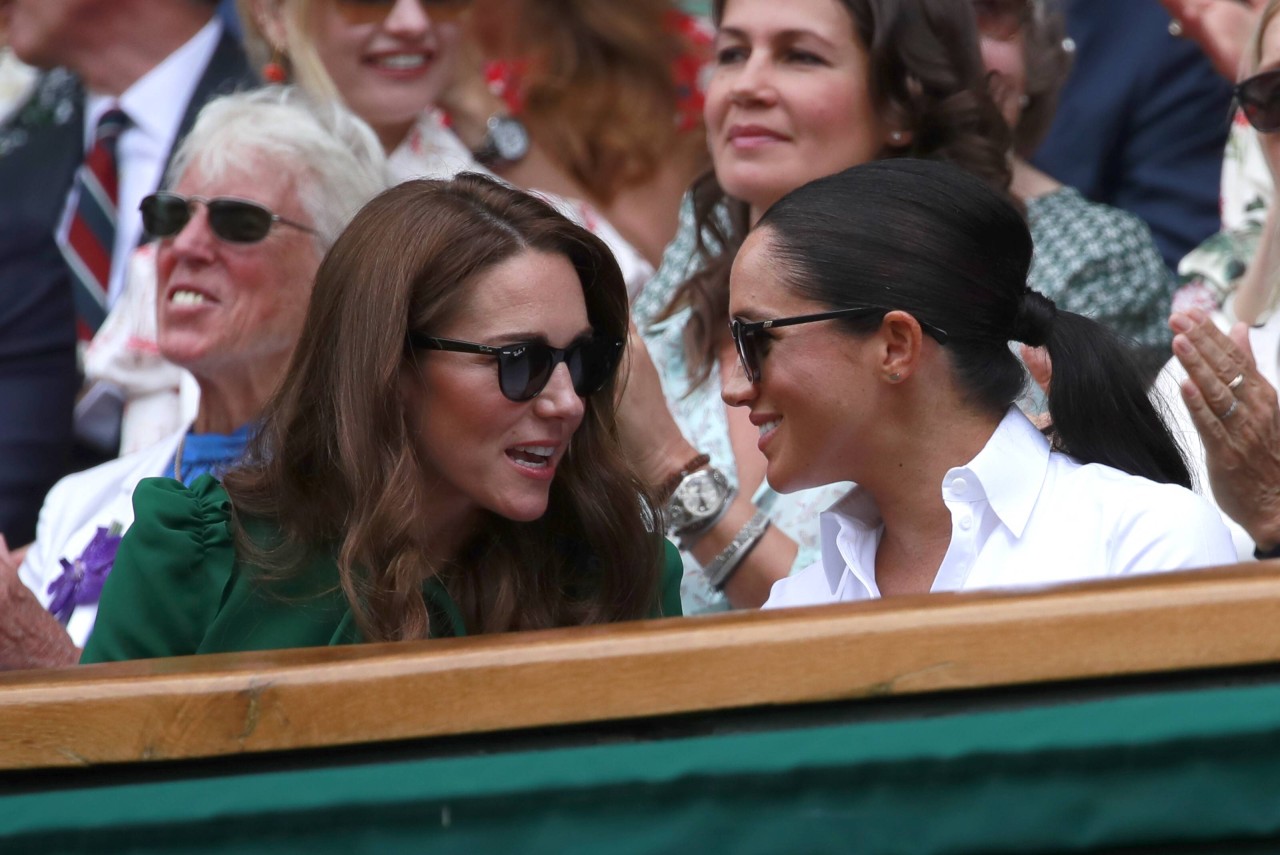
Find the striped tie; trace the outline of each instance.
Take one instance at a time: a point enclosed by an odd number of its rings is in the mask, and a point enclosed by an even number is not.
[[[98,123],[93,144],[76,175],[73,188],[75,204],[66,237],[61,248],[75,278],[74,297],[77,319],[77,335],[81,341],[90,340],[105,318],[118,204],[118,178],[116,150],[119,137],[128,123],[128,117],[122,110],[113,107],[102,116]]]

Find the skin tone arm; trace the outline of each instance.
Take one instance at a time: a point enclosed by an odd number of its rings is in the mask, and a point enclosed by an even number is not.
[[[56,618],[44,608],[19,578],[18,571],[25,550],[10,552],[0,535],[0,613],[5,616],[0,622],[0,670],[64,667],[78,663],[81,653]]]
[[[699,453],[684,437],[667,407],[659,378],[642,339],[633,325],[629,337],[626,380],[620,392],[618,419],[624,446],[633,464],[651,485],[663,484]],[[723,590],[730,603],[739,608],[756,608],[764,604],[774,582],[788,575],[797,552],[797,544],[772,525],[733,574]],[[700,564],[707,565],[727,546],[756,511],[749,497],[738,493],[724,517],[696,542],[691,551]]]
[[[1210,485],[1219,506],[1245,529],[1261,551],[1266,551],[1280,545],[1280,409],[1277,405],[1277,392],[1257,370],[1244,324],[1238,324],[1225,336],[1203,313],[1194,310],[1188,313],[1175,313],[1170,320],[1174,353],[1189,375],[1180,388],[1194,424],[1204,444]],[[1244,380],[1234,391],[1227,385],[1238,375]]]

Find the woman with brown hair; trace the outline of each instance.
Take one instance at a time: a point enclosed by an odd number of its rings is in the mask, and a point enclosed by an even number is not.
[[[227,473],[223,487],[208,477],[188,487],[166,480],[143,481],[134,497],[139,517],[122,544],[84,661],[406,639],[597,623],[679,612],[662,579],[664,541],[653,529],[654,510],[615,445],[614,378],[627,324],[627,300],[620,273],[603,243],[535,198],[475,175],[452,180],[407,182],[379,196],[358,214],[322,262],[301,340],[282,387],[272,401],[245,464]],[[679,577],[673,550],[668,549],[667,576]]]
[[[635,301],[632,315],[656,367],[662,393],[642,398],[637,393],[659,385],[632,380],[626,404],[629,441],[652,484],[674,490],[668,509],[671,535],[680,541],[686,560],[685,611],[760,606],[774,581],[818,558],[817,514],[849,488],[843,485],[781,496],[765,481],[765,459],[757,447],[761,429],[741,410],[726,410],[720,390],[735,361],[728,325],[729,269],[749,229],[775,200],[809,181],[863,162],[905,156],[954,162],[1003,191],[1009,180],[1009,132],[988,92],[972,8],[954,0],[717,0],[714,71],[708,84],[705,115],[714,170],[694,184],[682,228],[657,275]]]

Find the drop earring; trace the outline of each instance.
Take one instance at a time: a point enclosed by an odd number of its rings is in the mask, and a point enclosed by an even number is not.
[[[283,57],[281,52],[278,48],[274,48],[271,59],[263,65],[261,73],[263,80],[270,84],[281,84],[287,82],[288,76],[283,61]]]

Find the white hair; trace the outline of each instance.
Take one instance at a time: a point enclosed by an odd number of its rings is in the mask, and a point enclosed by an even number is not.
[[[249,154],[297,177],[298,199],[318,232],[317,243],[323,255],[361,207],[390,184],[383,147],[369,126],[337,101],[313,99],[295,86],[270,86],[215,98],[205,106],[176,153],[169,170],[169,186],[175,184],[193,163],[211,178],[238,167]]]

